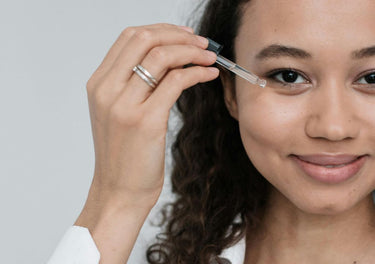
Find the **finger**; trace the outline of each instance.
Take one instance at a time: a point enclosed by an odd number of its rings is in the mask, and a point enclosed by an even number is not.
[[[160,23],[156,24],[141,26],[133,27],[129,27],[123,30],[111,47],[104,58],[99,66],[96,71],[97,73],[101,72],[101,76],[108,72],[108,71],[113,64],[116,59],[119,55],[122,49],[135,33],[137,30],[141,30],[143,28],[150,29],[150,30],[158,28],[172,29],[176,29],[176,28],[184,30],[192,34],[194,31],[191,27],[181,26],[170,24],[164,23]]]
[[[211,65],[216,62],[217,55],[213,52],[209,51],[190,45],[174,45],[170,46],[161,46],[153,48],[144,59],[141,64],[156,80],[161,80],[167,72],[168,70],[181,67],[184,65],[192,63],[193,64],[207,66]],[[136,74],[133,74],[124,90],[123,94],[132,98],[132,103],[137,104],[144,102],[153,90],[147,83]]]
[[[173,106],[183,91],[184,90],[197,84],[198,83],[202,83],[216,79],[219,75],[219,70],[214,67],[210,67],[194,66],[189,68],[181,69],[176,69],[169,72],[160,84],[156,90],[152,93],[148,99],[144,104],[145,108],[157,116],[161,116],[166,115],[165,117],[167,118],[170,110]]]
[[[89,96],[94,95],[100,101],[102,105],[111,105],[114,101],[121,93],[124,87],[124,82],[118,82],[109,76],[108,77],[108,72],[119,55],[121,51],[126,52],[122,49],[135,33],[137,31],[146,29],[149,30],[159,29],[179,31],[186,32],[186,34],[192,35],[193,30],[183,26],[178,26],[170,24],[156,24],[147,26],[133,27],[129,28],[123,32],[106,56],[102,63],[99,67],[90,78],[86,85]],[[132,69],[128,69],[129,73],[133,73]]]
[[[172,45],[193,45],[201,48],[206,49],[208,45],[208,41],[206,38],[192,34],[178,27],[171,29],[160,28],[150,29],[144,28],[137,30],[122,49],[120,53],[114,62],[112,67],[109,72],[113,79],[122,83],[127,82],[133,72],[131,71],[133,67],[140,63],[151,49],[157,46]]]

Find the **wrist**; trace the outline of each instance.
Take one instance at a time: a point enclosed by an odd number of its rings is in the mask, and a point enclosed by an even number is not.
[[[105,201],[99,201],[95,199],[88,199],[81,213],[74,224],[77,225],[87,227],[90,231],[94,230],[98,226],[103,226],[104,223],[108,224],[112,221],[118,221],[120,224],[122,219],[132,222],[145,220],[153,207],[155,203],[153,200],[149,201],[143,201],[139,203],[133,202],[123,202],[116,199],[109,199]]]
[[[126,263],[141,229],[148,215],[152,208],[152,206],[135,206],[132,204],[126,204],[122,203],[120,205],[115,202],[109,202],[104,206],[101,204],[96,206],[87,204],[80,215],[75,224],[81,226],[88,228],[96,245],[101,255],[101,263]]]

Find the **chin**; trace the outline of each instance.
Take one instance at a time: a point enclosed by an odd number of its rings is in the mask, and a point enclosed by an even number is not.
[[[318,197],[314,196],[310,196],[306,195],[303,200],[296,201],[294,204],[298,209],[305,213],[315,215],[322,215],[331,216],[343,214],[353,208],[357,205],[362,201],[359,197],[351,197],[347,195],[323,196]]]

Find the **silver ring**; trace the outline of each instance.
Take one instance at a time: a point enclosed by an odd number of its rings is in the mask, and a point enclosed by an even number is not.
[[[143,75],[145,75],[156,85],[158,85],[158,81],[142,66],[139,63],[136,67],[141,71],[143,71],[141,72],[145,74]]]
[[[137,65],[136,67],[133,68],[133,71],[143,80],[151,87],[154,89],[156,88],[156,86],[153,81],[146,76],[144,72],[139,69]]]

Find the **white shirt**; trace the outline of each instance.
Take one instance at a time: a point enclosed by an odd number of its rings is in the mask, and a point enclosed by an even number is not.
[[[100,253],[88,229],[84,227],[78,226],[70,226],[67,230],[47,263],[48,264],[98,264],[100,259]],[[244,264],[245,246],[245,237],[234,246],[224,250],[220,257],[224,258],[230,261],[231,264]]]
[[[100,254],[92,237],[88,229],[80,226],[72,226],[69,227],[59,243],[53,254],[47,263],[48,264],[98,264],[100,259]],[[223,252],[219,257],[229,260],[231,264],[243,264],[245,255],[246,243],[245,244],[246,238],[243,239],[233,246],[223,251]],[[373,200],[375,205],[375,191],[373,191]],[[238,215],[235,221],[240,219]]]

